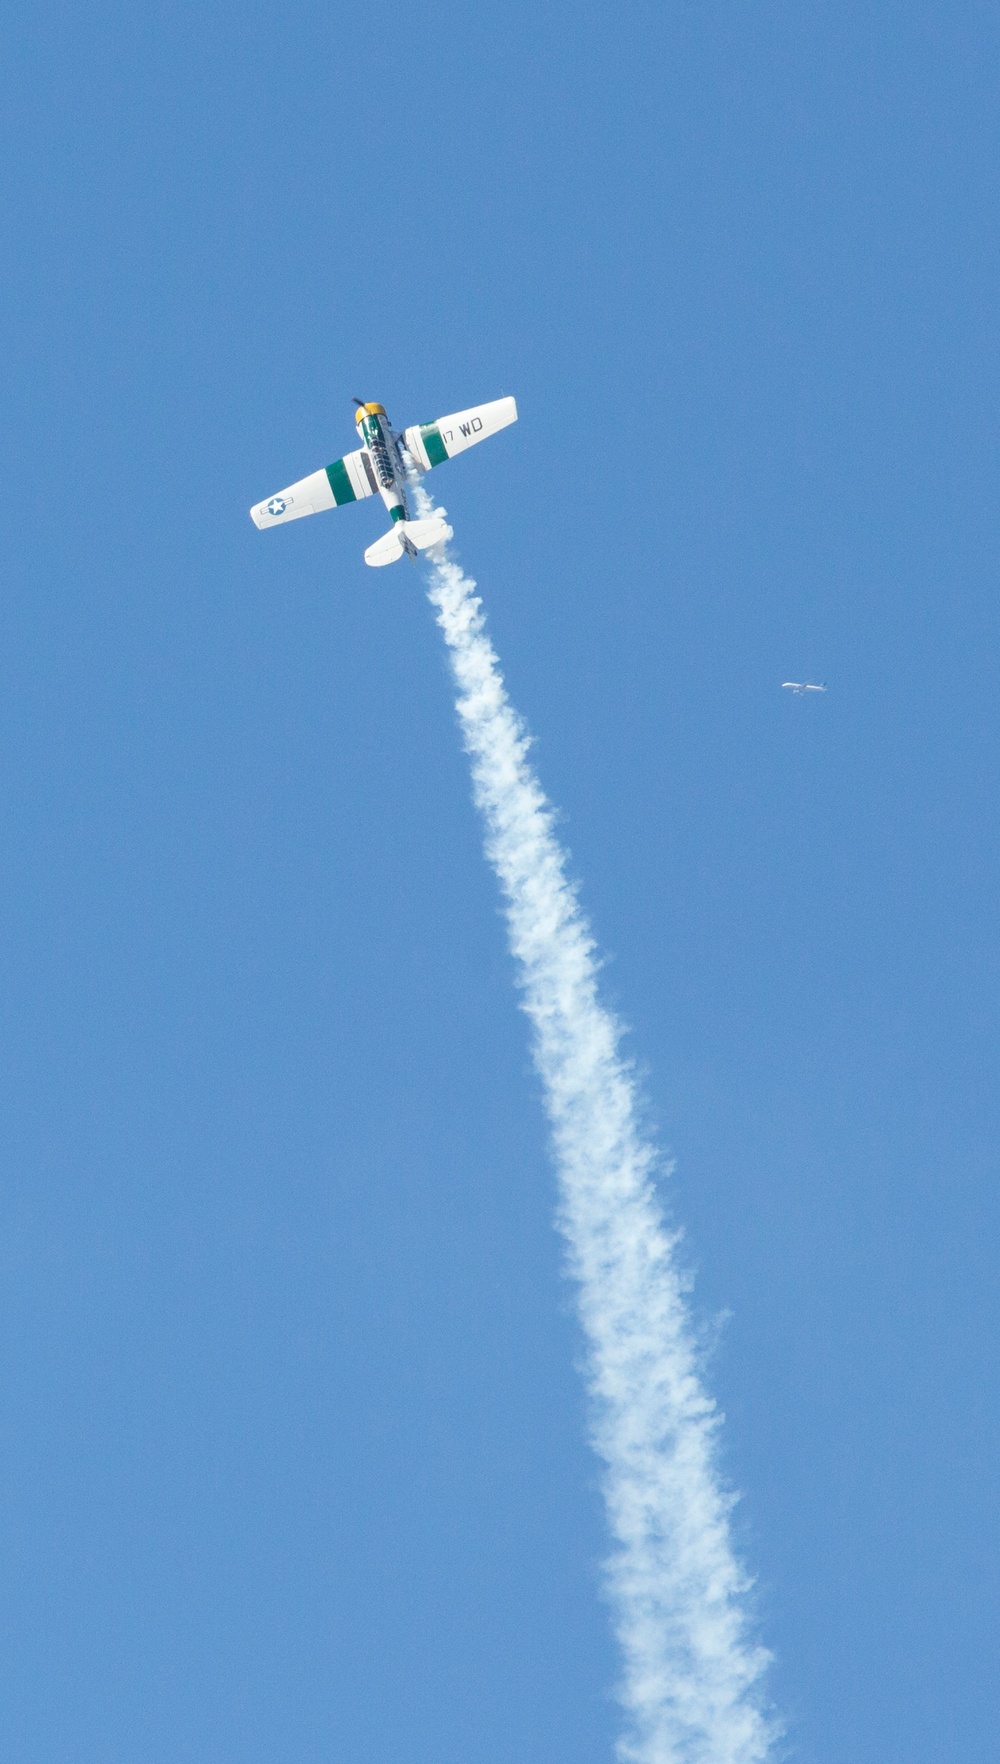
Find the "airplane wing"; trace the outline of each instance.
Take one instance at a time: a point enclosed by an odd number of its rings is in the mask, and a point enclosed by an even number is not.
[[[367,449],[358,449],[253,507],[250,512],[257,527],[263,529],[370,496],[378,490],[378,481]]]
[[[426,471],[516,421],[518,416],[515,398],[507,397],[440,418],[432,424],[412,426],[404,431],[403,442],[419,470]]]

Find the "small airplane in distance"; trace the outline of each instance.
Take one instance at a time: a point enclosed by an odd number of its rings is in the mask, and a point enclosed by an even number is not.
[[[389,532],[365,550],[365,562],[378,568],[434,545],[452,535],[442,515],[416,520],[410,517],[407,490],[413,474],[426,471],[518,420],[515,398],[507,397],[395,433],[381,404],[355,399],[357,428],[363,446],[251,508],[250,514],[258,528],[263,529],[380,493],[393,524]]]
[[[782,688],[790,691],[797,696],[816,692],[823,693],[827,691],[826,683],[819,683],[786,681],[782,683]]]

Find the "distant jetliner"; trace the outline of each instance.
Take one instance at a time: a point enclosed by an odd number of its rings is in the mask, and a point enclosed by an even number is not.
[[[787,681],[782,683],[782,689],[790,690],[794,695],[802,695],[815,692],[826,692],[827,688],[826,683],[818,683]]]

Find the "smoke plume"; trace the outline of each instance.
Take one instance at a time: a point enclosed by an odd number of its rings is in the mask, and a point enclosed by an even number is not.
[[[625,1764],[758,1764],[768,1756],[777,1730],[767,1711],[761,1680],[770,1655],[754,1640],[746,1609],[751,1583],[735,1554],[729,1530],[733,1497],[722,1487],[715,1459],[720,1416],[703,1384],[673,1232],[667,1227],[652,1184],[658,1153],[639,1127],[634,1079],[619,1050],[621,1028],[599,998],[594,944],[553,829],[553,816],[529,760],[529,738],[509,701],[475,588],[443,546],[430,553],[429,596],[445,639],[457,688],[457,712],[471,767],[475,800],[485,825],[485,849],[502,887],[524,1008],[533,1026],[533,1055],[544,1089],[559,1182],[558,1213],[585,1338],[592,1444],[603,1465],[602,1486],[614,1546],[605,1570],[624,1667],[619,1693],[627,1724],[617,1751]],[[419,514],[436,512],[424,489],[416,488]]]

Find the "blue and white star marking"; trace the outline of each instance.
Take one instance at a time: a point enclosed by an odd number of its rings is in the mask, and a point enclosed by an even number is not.
[[[286,506],[285,500],[281,497],[275,496],[267,503],[267,511],[272,517],[276,517],[285,512]]]

